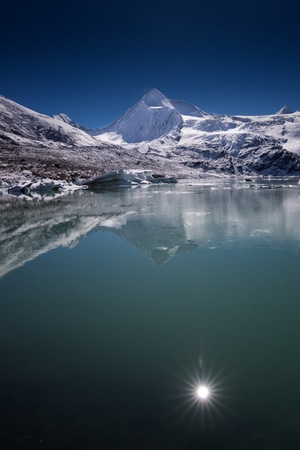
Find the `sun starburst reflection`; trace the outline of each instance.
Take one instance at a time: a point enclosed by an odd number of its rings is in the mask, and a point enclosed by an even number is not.
[[[201,384],[203,385],[198,386],[196,391],[196,395],[198,396],[200,400],[208,400],[210,395],[210,390],[208,386]]]
[[[203,364],[203,357],[201,356],[195,364],[195,358],[191,358],[190,364],[181,365],[181,370],[178,370],[175,376],[177,381],[173,386],[175,390],[173,396],[173,412],[177,418],[176,420],[178,427],[181,422],[192,424],[198,429],[205,429],[207,426],[211,431],[219,421],[223,422],[227,422],[227,418],[232,408],[232,372],[228,371],[226,365],[223,365],[217,369]]]

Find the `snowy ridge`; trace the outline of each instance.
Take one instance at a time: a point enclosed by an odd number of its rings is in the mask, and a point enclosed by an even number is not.
[[[50,162],[50,166],[62,166],[65,174],[68,164],[73,166],[72,176],[85,178],[119,169],[133,169],[135,164],[139,164],[139,169],[154,170],[169,176],[173,175],[185,178],[198,177],[203,173],[233,175],[251,174],[274,175],[300,175],[300,111],[293,112],[286,105],[275,114],[260,116],[240,116],[210,115],[197,107],[181,100],[171,100],[156,89],[152,89],[111,125],[102,129],[88,130],[74,122],[64,113],[51,117],[38,113],[0,96],[0,145],[7,150],[9,146],[19,146],[20,151],[25,148],[29,149],[28,160],[34,149],[46,148],[60,152],[51,156],[53,161],[60,155],[61,161]],[[7,155],[3,155],[3,163],[0,156],[0,175],[2,166],[5,172]],[[55,168],[42,175],[49,177]],[[26,161],[21,166],[27,170]],[[83,164],[86,169],[81,175]]]
[[[262,116],[238,116],[210,115],[193,106],[181,101],[168,100],[165,96],[154,88],[141,100],[109,127],[102,130],[96,138],[109,142],[121,145],[129,149],[134,149],[144,154],[175,159],[180,163],[189,167],[211,172],[215,171],[232,174],[254,173],[267,174],[298,174],[300,170],[300,113],[291,111],[286,105],[277,114]],[[172,124],[171,117],[177,119]]]
[[[171,100],[170,102],[174,107],[180,114],[185,115],[197,117],[204,117],[209,116],[209,114],[201,110],[197,107],[181,100]]]
[[[52,117],[38,113],[28,108],[22,106],[2,96],[0,99],[0,139],[7,142],[25,145],[39,145],[42,143],[47,146],[57,143],[68,145],[88,146],[97,144],[93,138],[85,132],[76,127],[74,122],[65,115],[60,115]]]

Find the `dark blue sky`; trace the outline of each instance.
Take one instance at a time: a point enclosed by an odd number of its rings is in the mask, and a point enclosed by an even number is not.
[[[300,3],[295,0],[250,0],[205,1],[199,0],[154,0],[150,2],[117,0],[109,2],[90,0],[72,2],[68,0],[38,2],[30,0],[14,0],[1,7],[0,45],[1,49],[0,84],[0,93],[28,107],[49,115],[64,112],[77,122],[88,127],[107,126],[143,96],[152,86],[162,91],[168,98],[185,100],[210,113],[233,114],[266,114],[276,112],[286,103],[293,109],[300,109],[300,25]]]

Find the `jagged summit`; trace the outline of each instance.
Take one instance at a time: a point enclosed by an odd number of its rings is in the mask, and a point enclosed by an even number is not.
[[[176,109],[180,114],[184,115],[188,115],[196,117],[202,117],[209,116],[208,114],[201,110],[196,106],[186,102],[182,100],[171,100],[166,97],[162,92],[155,88],[150,89],[144,96],[141,101],[145,103],[148,107],[166,107],[172,109]]]
[[[170,100],[160,91],[156,88],[152,88],[131,108],[126,112],[116,121],[110,126],[99,131],[99,136],[104,133],[115,133],[128,143],[137,143],[145,141],[151,141],[164,136],[168,133],[172,132],[174,136],[178,134],[178,130],[182,126],[183,120],[183,116],[191,116],[199,118],[210,116],[195,106],[180,100]]]
[[[295,112],[287,105],[284,105],[276,114],[291,114]]]
[[[147,93],[131,108],[127,111],[116,121],[110,126],[101,130],[100,135],[109,132],[115,133],[119,135],[128,143],[138,143],[144,141],[151,141],[160,137],[179,127],[182,123],[182,116],[165,96],[158,90],[153,88]]]
[[[147,92],[140,101],[144,103],[144,104],[150,107],[165,107],[173,109],[174,108],[171,103],[164,95],[164,94],[157,89],[153,88]]]

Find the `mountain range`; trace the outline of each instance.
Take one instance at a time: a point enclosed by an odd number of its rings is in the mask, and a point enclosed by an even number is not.
[[[77,178],[88,178],[120,168],[146,168],[168,175],[173,175],[184,178],[194,178],[206,174],[243,175],[300,175],[300,111],[292,112],[287,105],[274,114],[261,116],[245,116],[211,115],[197,107],[183,101],[169,99],[156,89],[152,89],[109,127],[93,130],[87,129],[76,123],[65,114],[59,114],[52,117],[33,111],[0,95],[0,179],[8,179],[23,174],[73,180]]]

